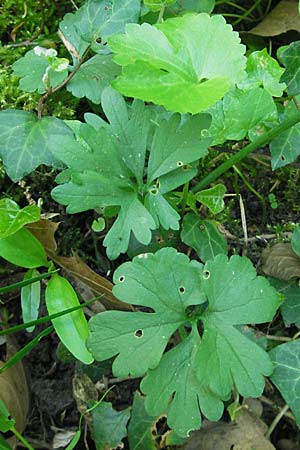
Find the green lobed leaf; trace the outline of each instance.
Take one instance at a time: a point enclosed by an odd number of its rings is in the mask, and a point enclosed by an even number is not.
[[[22,287],[21,292],[21,299],[22,317],[24,323],[29,322],[36,320],[38,316],[41,294],[41,290],[40,281],[37,281]],[[24,277],[24,281],[26,281],[39,276],[39,272],[35,269],[31,269],[27,271]],[[32,332],[35,327],[34,326],[27,328],[27,332]]]
[[[114,206],[120,207],[118,216],[105,238],[104,242],[109,258],[114,259],[127,250],[132,233],[141,244],[148,245],[152,237],[152,230],[159,228],[178,230],[180,216],[163,195],[190,180],[197,172],[197,160],[207,154],[207,148],[211,140],[209,134],[210,116],[206,114],[181,119],[180,115],[176,114],[164,118],[159,116],[153,121],[153,109],[146,106],[139,100],[135,100],[130,107],[121,95],[111,88],[105,88],[102,94],[102,106],[109,123],[90,115],[86,118],[92,125],[72,123],[77,139],[59,138],[53,152],[68,168],[57,177],[57,181],[62,184],[52,191],[53,198],[63,204],[67,205],[67,211],[72,213],[94,208]],[[150,147],[147,171],[146,162],[146,149]],[[145,182],[145,172],[148,176]],[[53,145],[56,138],[52,138]]]
[[[119,412],[114,410],[111,403],[105,402],[102,401],[92,412],[93,422],[93,437],[97,450],[105,450],[109,448],[115,448],[123,445],[121,441],[127,434],[126,426],[130,416],[130,409],[128,408]]]
[[[218,184],[210,188],[199,192],[195,195],[195,199],[203,204],[208,207],[212,214],[217,214],[223,210],[225,205],[224,202],[224,196],[226,192],[226,188],[223,184]]]
[[[238,331],[234,326],[250,323],[262,323],[271,321],[281,301],[276,291],[265,278],[256,276],[255,269],[247,258],[232,256],[228,262],[226,255],[219,255],[212,261],[207,261],[203,271],[203,288],[208,300],[208,306],[201,317],[204,327],[202,343],[198,350],[197,359],[197,375],[199,380],[206,379],[210,389],[218,395],[224,396],[228,395],[234,384],[240,394],[246,397],[258,397],[264,389],[264,375],[272,374],[272,364],[266,352],[252,341]]]
[[[219,420],[223,412],[223,401],[208,388],[206,382],[198,379],[195,370],[196,365],[197,351],[201,343],[198,331],[194,328],[188,337],[181,343],[164,355],[158,367],[149,371],[148,375],[142,380],[141,389],[147,395],[145,405],[148,413],[157,416],[167,411],[168,425],[181,437],[187,437],[191,431],[200,428],[201,424],[201,416],[200,411],[209,419],[215,421]]]
[[[16,202],[8,198],[4,198],[0,200],[0,237],[5,238],[13,234],[23,227],[26,224],[38,221],[40,218],[40,208],[35,205],[29,205],[21,209]]]
[[[128,428],[128,438],[129,442],[130,450],[156,450],[157,448],[154,441],[154,437],[152,433],[153,426],[157,420],[157,416],[151,416],[146,412],[145,407],[145,398],[141,396],[138,392],[135,392],[134,398],[132,407],[131,416]]]
[[[92,101],[94,104],[101,104],[101,96],[104,88],[108,86],[113,79],[120,73],[120,69],[112,60],[112,55],[95,55],[82,65],[71,80],[67,84],[67,90],[75,96],[80,98],[85,97]]]
[[[223,97],[225,93],[245,76],[244,68],[246,61],[244,55],[245,46],[241,45],[239,37],[225,21],[223,17],[218,15],[210,17],[208,14],[188,14],[181,17],[169,19],[162,23],[154,26],[145,23],[141,25],[127,24],[125,34],[112,36],[108,40],[110,48],[116,53],[115,61],[124,68],[122,74],[112,85],[125,95],[153,102],[163,106],[169,110],[183,113],[190,112],[194,114],[201,112]]]
[[[264,132],[264,125],[272,124],[276,124],[277,118],[277,109],[272,97],[265,89],[259,88],[252,88],[248,90],[242,90],[236,88],[225,95],[224,99],[218,102],[207,111],[212,115],[212,124],[209,130],[213,138],[213,145],[221,144],[227,140],[241,140],[248,134],[253,139]]]
[[[152,238],[149,244],[145,246],[137,241],[132,235],[130,240],[129,245],[127,252],[128,255],[131,259],[136,256],[140,254],[147,253],[154,253],[160,249],[166,247],[172,247],[176,248],[179,243],[179,232],[171,230],[167,230],[159,229],[152,232]]]
[[[44,249],[40,242],[27,230],[24,228],[6,238],[0,239],[0,256],[15,265],[30,269],[42,266],[46,267],[48,266],[46,254]]]
[[[299,157],[300,153],[299,138],[300,140],[300,124],[298,123],[287,130],[281,133],[271,141],[270,146],[271,157],[271,161],[272,169],[275,170],[293,162]],[[284,113],[280,116],[280,123],[286,118],[298,110],[292,101],[284,108]]]
[[[60,339],[70,352],[78,359],[86,364],[91,364],[94,359],[86,347],[85,341],[89,334],[88,324],[82,310],[79,309],[67,315],[53,319],[52,321],[54,328]],[[45,297],[47,308],[49,315],[55,314],[78,305],[80,304],[76,293],[69,282],[64,278],[56,274],[51,277],[47,285]]]
[[[4,433],[5,433],[13,428],[15,424],[15,420],[10,418],[10,414],[5,405],[3,401],[0,398],[0,431]]]
[[[155,312],[151,313],[139,312],[125,314],[115,311],[108,311],[92,318],[89,322],[91,335],[87,341],[88,347],[96,360],[104,360],[117,355],[113,364],[113,372],[118,376],[123,377],[128,375],[137,376],[142,376],[148,368],[153,368],[157,366],[170,337],[179,326],[186,321],[185,309],[188,305],[201,303],[201,287],[199,281],[199,263],[191,262],[185,255],[178,253],[172,248],[165,248],[154,254],[147,254],[146,258],[135,257],[132,262],[121,265],[114,273],[114,283],[113,294],[122,301],[152,308]]]
[[[269,352],[272,361],[274,366],[274,371],[270,378],[278,389],[288,405],[291,409],[295,417],[297,425],[300,426],[300,389],[299,385],[300,373],[300,364],[299,360],[300,344],[300,340],[294,340],[276,347]]]
[[[108,36],[123,31],[126,23],[138,21],[140,9],[140,0],[88,0],[74,13],[69,13],[65,15],[63,20],[60,24],[60,29],[64,36],[75,49],[80,56],[85,52],[89,45],[94,44],[93,51],[101,50],[101,46],[95,43],[101,38],[104,44]]]
[[[300,71],[299,67],[300,63],[300,41],[296,41],[291,43],[288,47],[281,52],[280,58],[285,66],[285,70],[281,78],[281,81],[285,82],[287,86],[288,94],[294,96],[300,94]]]
[[[225,237],[219,232],[216,222],[212,220],[202,219],[192,212],[184,216],[182,225],[181,238],[185,244],[192,247],[197,253],[200,259],[205,262],[213,258],[219,254],[227,254],[227,243]]]
[[[33,113],[12,109],[0,111],[0,156],[3,160],[4,166],[8,175],[14,182],[19,180],[31,172],[41,164],[57,167],[59,164],[57,159],[53,156],[52,149],[60,139],[69,138],[73,138],[73,134],[69,127],[62,121],[53,117],[45,117],[39,120]]]
[[[35,49],[29,51],[12,65],[15,75],[19,76],[20,78],[19,86],[21,90],[28,92],[34,92],[36,91],[40,94],[45,93],[47,87],[54,88],[63,82],[67,78],[68,74],[67,68],[61,71],[54,70],[50,63],[44,55],[38,53]],[[48,51],[57,52],[53,49],[49,49]],[[56,58],[59,63],[60,58]],[[39,50],[39,47],[35,48]]]
[[[262,87],[272,96],[281,97],[286,86],[279,81],[284,70],[275,59],[270,56],[266,48],[262,50],[252,52],[247,59],[246,70],[248,77],[238,85],[242,89],[246,89]]]
[[[292,248],[295,254],[296,253],[300,258],[300,226],[297,226],[294,231],[292,236],[291,241]]]

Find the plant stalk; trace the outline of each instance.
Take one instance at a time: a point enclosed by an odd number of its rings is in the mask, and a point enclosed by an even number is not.
[[[243,148],[230,158],[210,173],[192,188],[192,192],[195,193],[207,187],[210,183],[214,181],[218,178],[229,169],[240,162],[247,156],[258,148],[266,145],[281,133],[287,130],[296,124],[300,122],[300,111],[298,111],[278,125],[271,130],[260,136],[252,142]]]

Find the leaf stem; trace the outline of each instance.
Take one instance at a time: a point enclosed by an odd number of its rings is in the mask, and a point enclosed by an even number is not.
[[[161,6],[163,7],[160,9],[159,15],[157,21],[157,23],[159,23],[163,22],[163,17],[165,10],[165,6]]]
[[[22,443],[28,450],[34,450],[34,449],[29,443],[18,431],[15,427],[13,427],[9,430],[12,431],[15,435]]]
[[[296,124],[300,122],[300,111],[297,112],[272,129],[260,136],[252,142],[240,150],[234,155],[210,173],[194,186],[192,190],[195,193],[207,187],[210,183],[214,181],[218,178],[224,173],[232,167],[241,161],[251,153],[257,149],[266,145],[281,133],[287,130]]]
[[[282,418],[289,409],[289,406],[286,404],[279,412],[277,415],[274,419],[266,433],[266,438],[269,439],[272,433]]]
[[[38,109],[37,116],[38,114],[38,119],[41,119],[44,106],[45,103],[48,98],[53,94],[64,87],[73,77],[77,72],[86,59],[90,50],[90,46],[89,46],[82,56],[73,70],[67,77],[64,81],[54,88],[47,91],[40,99],[38,105]]]

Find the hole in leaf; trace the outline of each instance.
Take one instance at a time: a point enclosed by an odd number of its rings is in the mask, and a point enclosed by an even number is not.
[[[181,294],[184,294],[185,292],[185,287],[184,286],[180,286],[179,289],[178,289]]]
[[[140,338],[143,336],[143,330],[139,330],[141,329],[137,330],[136,330],[134,334],[135,334],[135,337]]]
[[[164,239],[161,237],[163,236],[157,235],[156,234],[155,238],[158,244],[163,244],[164,243]]]
[[[284,155],[281,155],[280,158],[282,161],[285,161],[286,157],[285,159]]]
[[[154,195],[155,195],[159,192],[158,191],[156,188],[154,188],[150,190],[150,193]]]
[[[209,130],[207,129],[202,129],[201,131],[201,135],[202,137],[206,137],[210,136]]]
[[[182,167],[183,166],[183,162],[181,161],[177,161],[176,165],[178,166],[176,167]]]
[[[119,278],[119,282],[121,282],[121,283],[125,281],[125,276],[120,276]]]
[[[171,240],[174,238],[174,233],[170,232],[168,234],[168,239]]]
[[[208,279],[210,278],[210,271],[208,270],[204,270],[203,273],[203,278],[207,280]]]
[[[199,227],[200,230],[203,231],[205,230],[205,225],[201,224]]]

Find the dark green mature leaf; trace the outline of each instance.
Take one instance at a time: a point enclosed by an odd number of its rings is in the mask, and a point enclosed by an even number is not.
[[[294,96],[300,94],[300,41],[296,41],[291,43],[280,55],[280,59],[281,59],[286,68],[286,69],[281,78],[281,81],[285,82],[287,86],[288,92],[289,95]]]
[[[174,10],[180,12],[183,10],[186,11],[192,11],[198,13],[210,13],[213,11],[215,4],[215,0],[177,0],[177,1],[173,7],[172,5],[172,10]]]
[[[272,169],[275,170],[293,162],[299,157],[300,153],[300,148],[299,144],[300,138],[300,124],[298,123],[287,130],[281,133],[271,141],[270,145]],[[280,121],[282,121],[298,110],[293,102],[289,102],[288,106],[284,110],[284,114],[280,117]]]
[[[105,450],[117,447],[122,444],[122,440],[127,434],[126,426],[130,416],[130,409],[128,408],[122,411],[118,412],[113,409],[111,403],[102,402],[92,411],[93,421],[93,437],[97,450]]]
[[[239,37],[225,21],[222,16],[211,16],[204,14],[188,14],[181,17],[169,19],[162,23],[154,26],[144,23],[142,25],[130,24],[126,26],[125,34],[112,36],[108,41],[111,49],[116,53],[115,61],[123,67],[122,76],[112,83],[114,87],[125,95],[153,102],[163,106],[169,110],[183,113],[190,112],[195,114],[206,109],[222,97],[237,82],[241,81],[245,75],[244,70],[246,61],[244,55],[245,47],[241,45]]]
[[[269,278],[270,283],[274,286],[277,291],[284,295],[284,300],[280,307],[281,312],[286,328],[292,324],[300,324],[300,286],[295,282],[289,282],[281,280],[274,278]]]
[[[157,420],[157,416],[151,416],[146,412],[144,402],[145,404],[145,399],[137,391],[134,396],[134,399],[132,407],[131,416],[128,428],[128,437],[130,448],[130,450],[156,450],[157,448],[154,441],[154,437],[152,433],[153,426]]]
[[[124,264],[118,268],[114,274],[115,285],[113,291],[114,295],[121,300],[137,305],[151,307],[155,312],[150,314],[141,312],[123,314],[117,311],[108,311],[92,318],[89,322],[91,334],[87,341],[88,347],[94,356],[96,360],[105,360],[118,354],[113,364],[113,371],[118,376],[142,376],[148,368],[153,368],[157,366],[170,337],[179,326],[186,321],[185,308],[192,304],[201,303],[201,287],[199,281],[199,263],[190,261],[185,255],[178,253],[174,248],[165,248],[154,254],[147,254],[146,258],[135,257],[132,262]]]
[[[195,214],[191,213],[184,216],[182,227],[181,238],[185,244],[192,247],[197,253],[200,259],[205,262],[206,261],[213,258],[219,253],[227,254],[227,243],[225,237],[219,232],[215,221],[211,220],[202,219]]]
[[[174,3],[177,0],[144,0],[144,3],[147,8],[151,11],[158,11],[162,9],[162,7],[165,7]]]
[[[210,130],[215,145],[220,144],[228,140],[242,140],[248,133],[251,139],[255,138],[264,131],[264,124],[272,123],[276,123],[278,117],[276,106],[270,94],[265,89],[259,88],[254,88],[247,90],[236,89],[225,95],[224,99],[218,102],[207,111],[212,115],[212,124]]]
[[[208,306],[201,317],[204,327],[202,343],[198,350],[197,359],[197,371],[199,380],[205,379],[210,389],[220,396],[227,396],[234,383],[240,395],[255,397],[260,396],[264,388],[264,375],[272,374],[272,364],[264,350],[238,331],[234,326],[250,323],[262,323],[271,321],[281,301],[276,291],[265,278],[256,276],[256,272],[249,259],[234,255],[228,261],[226,255],[219,255],[212,261],[208,261],[204,267],[202,283],[204,291],[208,300]]]
[[[46,254],[44,249],[40,242],[27,230],[24,228],[6,238],[0,239],[0,256],[15,265],[29,269],[42,266],[46,267],[48,266]]]
[[[184,437],[188,436],[191,430],[200,428],[201,424],[201,417],[199,406],[203,414],[209,419],[214,421],[219,420],[223,412],[223,401],[207,387],[207,380],[198,379],[195,372],[196,364],[197,352],[201,342],[198,331],[194,328],[187,339],[165,354],[162,358],[158,367],[149,371],[148,375],[144,378],[141,384],[142,391],[147,394],[146,401],[146,408],[148,412],[153,415],[159,415],[166,411],[168,415],[168,425],[175,430],[177,435]],[[170,404],[170,397],[172,400]]]
[[[113,259],[127,250],[131,234],[144,245],[148,245],[152,237],[152,231],[161,225],[165,229],[179,230],[179,215],[164,197],[166,193],[191,179],[196,173],[196,161],[205,155],[210,141],[208,130],[211,118],[206,114],[186,118],[181,124],[181,117],[175,114],[158,122],[152,120],[152,109],[145,106],[140,100],[135,100],[131,106],[127,106],[122,96],[111,88],[105,88],[102,94],[102,107],[109,121],[95,120],[96,115],[87,117],[92,125],[80,124],[78,131],[77,142],[68,138],[64,140],[60,138],[54,153],[69,168],[57,177],[57,181],[64,184],[55,188],[52,192],[53,198],[63,204],[68,205],[67,211],[72,213],[94,208],[110,206],[120,206],[118,217],[106,236],[104,242],[109,257]],[[149,144],[150,151],[146,184],[144,181],[146,150]]]
[[[281,97],[286,84],[279,81],[284,69],[279,65],[278,61],[269,55],[267,49],[262,49],[264,50],[252,52],[249,56],[247,62],[246,69],[248,76],[243,82],[239,84],[239,87],[243,89],[257,88],[262,86],[272,96]]]
[[[291,241],[292,248],[295,254],[296,253],[300,258],[300,226],[297,226],[294,231],[292,236]]]
[[[73,138],[73,134],[69,127],[62,121],[53,117],[45,117],[39,120],[35,115],[29,112],[11,109],[0,111],[0,155],[2,159],[8,175],[13,181],[18,181],[41,164],[44,164],[56,167],[59,165],[58,160],[53,155],[51,151],[53,147],[52,142],[56,145],[56,139]]]
[[[16,202],[8,198],[4,198],[0,200],[0,237],[5,238],[15,233],[25,225],[29,223],[36,222],[40,219],[40,208],[35,205],[29,205],[21,209]]]
[[[15,420],[10,418],[10,414],[5,405],[3,401],[0,398],[0,431],[4,433],[10,430],[14,427],[15,421]]]
[[[13,450],[12,448],[7,442],[4,438],[0,432],[0,441],[1,449],[4,450]]]
[[[107,37],[113,34],[123,32],[126,23],[137,22],[140,9],[140,0],[88,0],[80,9],[73,14],[69,13],[65,15],[63,20],[60,24],[60,29],[64,36],[73,46],[80,56],[83,54],[90,44],[94,44],[93,50],[97,51],[97,48],[101,49],[101,45],[95,44],[100,37],[105,44]]]
[[[79,98],[86,97],[94,103],[99,105],[101,102],[101,96],[104,88],[108,86],[113,79],[120,73],[120,69],[112,60],[112,55],[95,55],[81,66],[72,79],[67,83],[67,90],[71,92],[74,96]]]
[[[274,371],[270,378],[275,385],[279,390],[281,394],[291,409],[295,417],[297,425],[300,426],[300,388],[299,384],[300,374],[300,364],[299,359],[300,345],[300,341],[299,339],[278,346],[271,350],[269,354],[274,365]]]

